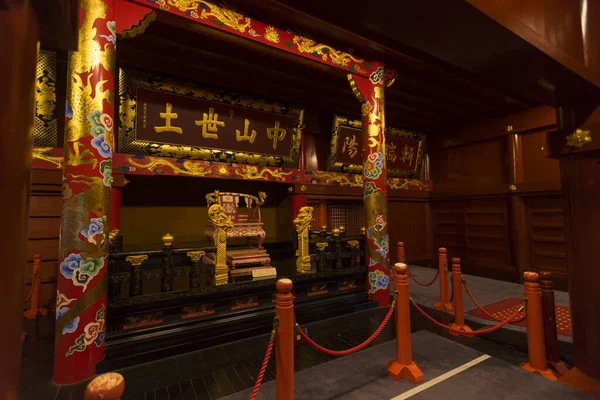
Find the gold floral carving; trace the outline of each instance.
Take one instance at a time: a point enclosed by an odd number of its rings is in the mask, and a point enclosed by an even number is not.
[[[300,36],[294,36],[293,41],[296,45],[299,52],[303,53],[307,53],[320,55],[323,61],[327,61],[329,56],[334,63],[340,66],[345,67],[352,61],[363,64],[364,60],[355,57],[348,53],[337,50],[329,46],[322,44],[318,44],[311,39]]]
[[[277,30],[272,26],[268,25],[267,27],[266,25],[264,37],[269,41],[273,43],[279,43],[280,39]]]
[[[257,201],[257,205],[261,206],[265,204],[264,203],[267,197],[266,193],[262,191],[259,191],[258,196],[259,200]]]
[[[181,175],[197,176],[201,177],[211,174],[210,170],[196,162],[189,160],[185,160],[183,163],[183,168],[168,160],[155,157],[150,157],[150,161],[144,164],[136,161],[134,158],[128,157],[127,159],[129,164],[139,168],[146,169],[152,172],[156,172],[157,168],[164,166],[170,167],[176,175],[183,174]]]
[[[56,165],[57,170],[58,169],[62,168],[63,162],[63,157],[54,156],[50,155],[51,147],[34,147],[33,150],[33,155],[32,153],[34,159],[38,159],[46,161]]]
[[[298,248],[296,252],[297,260],[296,265],[298,273],[309,273],[311,270],[311,257],[309,253],[309,230],[312,225],[313,215],[313,208],[308,206],[300,208],[300,209],[294,221],[298,239]]]
[[[583,146],[592,142],[591,131],[587,130],[577,129],[576,131],[566,137],[567,141],[567,146],[578,149],[582,148]]]
[[[251,25],[251,19],[241,14],[225,8],[216,6],[212,3],[201,1],[209,7],[209,10],[205,9],[201,10],[200,18],[206,19],[210,16],[215,17],[218,21],[224,25],[239,31],[239,32],[244,33]],[[169,2],[192,3],[198,3],[197,1],[173,0],[169,0]]]

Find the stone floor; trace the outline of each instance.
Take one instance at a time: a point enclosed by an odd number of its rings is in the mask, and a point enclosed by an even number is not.
[[[395,352],[395,342],[388,342],[351,355],[342,360],[335,360],[295,374],[295,400],[331,399],[365,400],[398,399],[411,398],[417,400],[450,399],[474,399],[479,398],[489,400],[503,399],[520,400],[539,399],[558,400],[577,399],[586,400],[592,397],[546,379],[503,361],[423,330],[411,335],[413,359],[420,367],[426,379],[419,386],[405,380],[398,382],[394,381],[387,376],[386,361],[393,357]],[[257,399],[275,399],[275,382],[270,382],[263,385]],[[251,393],[250,389],[225,398],[224,400],[238,400],[247,399]]]
[[[124,400],[148,400],[219,399],[252,388],[262,362],[268,341],[268,336],[260,336],[120,370],[126,381]],[[433,325],[412,309],[411,314],[411,332],[419,332],[414,339],[415,360],[422,363],[425,370],[429,368],[429,377],[435,376],[442,367],[429,363],[435,355],[427,355],[430,347],[435,348],[438,339],[460,345],[447,353],[466,352],[464,356],[457,356],[457,364],[476,354],[489,354],[494,360],[488,360],[459,378],[470,377],[477,381],[482,367],[508,378],[522,383],[522,372],[505,372],[507,365],[517,366],[526,361],[526,335],[513,327],[480,337],[470,338],[448,336],[446,331]],[[53,315],[34,321],[26,321],[25,330],[28,334],[23,349],[21,391],[23,400],[70,399],[81,400],[87,382],[71,385],[56,386],[51,382],[52,368],[52,355]],[[387,309],[372,309],[306,325],[309,335],[318,343],[335,350],[348,349],[364,341],[379,325],[387,313]],[[321,354],[307,344],[295,348],[295,369],[300,383],[305,376],[320,377],[327,368],[348,365],[354,359],[358,364],[365,357],[370,359],[371,350],[381,348],[386,357],[390,358],[394,351],[377,345],[393,346],[395,324],[391,321],[379,337],[365,350],[340,360]],[[474,295],[483,306],[497,302],[507,297],[522,297],[522,285],[465,276]],[[428,313],[441,322],[448,324],[454,317],[450,314],[435,310],[431,307],[439,295],[437,284],[424,288],[410,282],[413,297]],[[269,363],[261,393],[268,395],[268,388],[275,375],[274,354]],[[499,384],[492,387],[474,386],[482,391],[470,392],[469,396],[460,398],[488,397],[486,390],[494,391],[496,386],[501,387],[505,381],[491,379]],[[410,267],[420,281],[429,281],[436,271],[427,268]],[[568,364],[572,362],[569,342],[561,342],[561,355]],[[467,316],[473,329],[489,326],[490,321]],[[331,397],[312,396],[312,400],[330,398],[348,398],[332,392]],[[415,396],[415,398],[438,398],[445,397],[421,397],[428,391],[435,393],[441,389],[432,388]],[[557,304],[567,304],[565,294],[557,293]],[[385,370],[376,371],[378,382],[384,381]],[[564,398],[581,398],[566,392],[559,391],[556,393],[567,393]],[[465,310],[473,308],[465,297]],[[368,392],[379,393],[375,387],[369,386]],[[346,381],[354,383],[355,377],[346,376]],[[354,367],[364,371],[370,370],[364,366]],[[453,388],[446,388],[443,392],[453,393]],[[395,394],[390,394],[389,399],[401,392],[395,389]],[[438,387],[451,384],[451,379]],[[501,392],[512,399],[512,394]],[[385,397],[359,397],[381,399]],[[530,398],[556,398],[535,396]],[[330,385],[325,380],[320,385]],[[358,393],[367,393],[362,389]]]
[[[515,283],[496,280],[464,274],[462,275],[474,297],[480,305],[484,306],[496,303],[510,297],[517,298],[524,298],[523,285]],[[431,307],[439,300],[439,280],[427,287],[420,286],[411,280],[409,281],[411,294],[414,300],[419,304]],[[414,265],[409,268],[420,283],[430,283],[438,270]],[[486,325],[493,325],[497,323],[495,322],[473,316],[466,313],[476,307],[465,291],[463,295],[464,303],[465,318]],[[558,291],[555,290],[555,305],[569,306],[569,301],[568,292]],[[522,332],[526,332],[526,328],[519,326],[509,324],[506,328],[512,330]],[[565,342],[572,343],[572,337],[562,335],[558,335],[559,340]]]

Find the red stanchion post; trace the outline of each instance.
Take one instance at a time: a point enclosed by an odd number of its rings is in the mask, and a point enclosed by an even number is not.
[[[547,361],[551,364],[558,373],[562,375],[566,373],[569,369],[564,363],[560,361],[559,354],[559,349],[557,333],[556,316],[556,311],[552,277],[551,271],[540,271],[540,286],[542,294],[542,309],[544,325],[544,333],[546,356]]]
[[[294,318],[293,296],[291,292],[293,287],[293,282],[289,279],[279,279],[276,284],[277,291],[276,298],[276,313],[278,320],[278,326],[276,336],[276,400],[294,400],[294,341],[295,337],[294,332],[295,327]]]
[[[387,362],[389,376],[398,381],[403,379],[407,379],[414,383],[421,383],[424,379],[423,373],[416,363],[412,361],[409,295],[408,274],[408,268],[406,264],[402,263],[396,263],[393,268],[395,289],[398,294],[395,313],[396,325],[396,358]]]
[[[31,301],[30,308],[24,312],[24,317],[28,319],[35,319],[39,313],[39,315],[47,315],[48,309],[44,307],[40,307],[40,290],[41,278],[40,274],[41,264],[41,255],[35,254],[34,256],[32,278],[31,297]]]
[[[447,252],[446,248],[441,247],[443,248],[439,248],[439,261],[438,265],[439,271],[440,293],[440,302],[435,303],[434,307],[438,310],[441,310],[449,312],[454,312],[454,308],[449,300],[449,292],[447,284],[448,280],[447,269],[448,261],[447,256]]]
[[[98,376],[91,381],[90,381],[85,390],[84,395],[84,400],[120,400],[123,394],[125,386],[125,382],[123,377],[120,373],[110,372]]]
[[[528,352],[528,362],[520,366],[524,369],[530,372],[535,372],[550,380],[557,380],[555,374],[547,367],[544,337],[544,327],[542,305],[542,292],[540,288],[538,273],[533,272],[524,272],[524,294],[527,301],[527,317],[526,322],[527,330]]]
[[[403,242],[397,242],[397,262],[400,263],[406,264],[406,262],[405,251]]]
[[[460,258],[452,258],[452,283],[454,303],[455,321],[449,326],[452,328],[461,331],[461,333],[454,331],[449,331],[449,334],[456,336],[463,335],[461,336],[473,337],[469,333],[473,330],[464,323],[464,308],[462,286],[461,273]]]

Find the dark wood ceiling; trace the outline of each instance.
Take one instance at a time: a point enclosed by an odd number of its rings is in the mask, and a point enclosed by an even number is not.
[[[121,66],[162,73],[296,103],[305,107],[308,129],[314,133],[330,133],[332,112],[355,117],[359,116],[360,108],[350,89],[344,72],[340,70],[294,56],[163,13],[159,13],[157,20],[150,25],[145,33],[134,38],[119,40],[117,62]],[[386,120],[388,124],[431,134],[445,133],[454,129],[536,106],[537,102],[515,98],[448,72],[436,66],[403,56],[395,65],[398,75],[395,84],[386,91]]]

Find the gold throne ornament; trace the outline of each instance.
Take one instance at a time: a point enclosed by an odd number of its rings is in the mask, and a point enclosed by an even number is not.
[[[311,273],[311,257],[309,253],[309,231],[312,225],[313,215],[313,208],[306,206],[300,209],[294,221],[298,239],[298,248],[296,252],[297,260],[296,265],[298,273]]]
[[[262,245],[266,236],[261,219],[260,206],[262,206],[267,196],[264,192],[259,192],[258,197],[246,194],[229,192],[222,192],[216,191],[205,196],[209,207],[215,204],[222,206],[225,215],[233,222],[233,228],[227,231],[227,238],[241,237],[245,237],[249,240],[253,237],[258,237],[258,248],[263,249]],[[205,232],[205,236],[209,242],[214,242],[214,228],[210,223]]]
[[[222,206],[218,204],[213,204],[208,211],[209,220],[213,226],[213,242],[216,247],[215,266],[215,274],[214,281],[216,285],[228,284],[228,268],[226,260],[226,248],[227,232],[231,230],[234,226],[230,218],[226,214]]]

